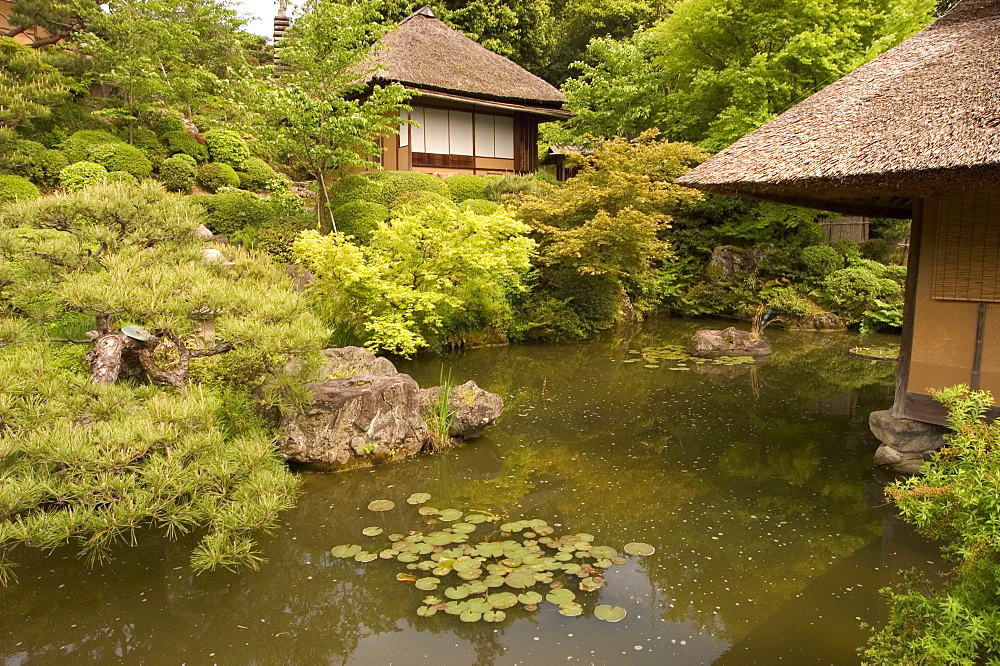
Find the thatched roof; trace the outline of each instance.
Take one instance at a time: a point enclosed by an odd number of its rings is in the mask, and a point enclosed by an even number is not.
[[[506,101],[559,110],[565,100],[563,94],[556,88],[512,61],[489,50],[436,18],[430,7],[426,6],[400,22],[398,28],[385,35],[381,40],[384,47],[374,59],[374,64],[380,68],[372,78],[376,81],[395,81],[418,89],[448,93],[479,99]]]
[[[707,191],[782,202],[847,213],[909,217],[914,199],[950,192],[988,187],[1000,189],[1000,0],[963,0],[936,23],[761,127],[680,178],[677,183]]]

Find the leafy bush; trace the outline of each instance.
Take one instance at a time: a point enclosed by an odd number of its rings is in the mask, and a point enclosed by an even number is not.
[[[209,158],[209,154],[207,146],[196,137],[186,130],[174,130],[161,135],[161,140],[166,145],[168,155],[173,155],[178,153],[182,153],[190,156],[195,159],[197,163],[207,162]]]
[[[510,174],[492,180],[485,186],[482,197],[497,202],[503,202],[521,199],[526,196],[535,196],[540,197],[544,196],[553,189],[551,185],[532,175]]]
[[[250,157],[250,152],[245,140],[235,131],[223,129],[213,129],[204,133],[204,138],[208,148],[210,158],[214,162],[226,164],[236,169],[244,169],[243,165]]]
[[[421,191],[432,192],[446,198],[450,198],[448,186],[444,180],[431,174],[416,172],[392,171],[384,171],[371,174],[368,177],[377,182],[381,188],[379,203],[391,207],[396,199],[407,192]]]
[[[124,144],[121,139],[108,132],[99,130],[82,130],[74,133],[62,142],[61,147],[70,164],[91,159],[91,152],[94,148],[106,144]]]
[[[20,176],[14,175],[0,175],[0,204],[4,204],[16,201],[27,200],[39,197],[40,193],[37,187],[30,181]]]
[[[905,279],[905,268],[888,266],[868,260],[857,259],[851,266],[831,273],[823,282],[823,295],[833,306],[841,317],[850,323],[860,323],[863,331],[878,330],[884,328],[899,328],[902,324],[902,286]]]
[[[813,245],[801,249],[800,260],[807,275],[814,278],[823,279],[835,271],[844,268],[844,256],[829,245]]]
[[[375,179],[359,175],[347,175],[339,178],[329,185],[330,203],[332,210],[345,204],[357,201],[363,201],[381,203],[385,200],[382,193],[383,183]]]
[[[789,286],[763,290],[762,295],[765,303],[772,308],[784,319],[794,321],[823,314],[823,309],[795,288]]]
[[[0,157],[0,168],[29,179],[38,185],[47,186],[55,185],[58,181],[58,173],[69,164],[62,150],[48,149],[42,144],[34,141],[20,140],[15,142],[13,148]]]
[[[62,187],[68,192],[76,192],[90,185],[105,182],[108,176],[107,170],[102,165],[87,161],[81,161],[69,165],[61,171],[59,177]]]
[[[501,204],[485,199],[466,199],[460,204],[459,208],[481,215],[491,215],[502,208]]]
[[[283,263],[289,263],[293,262],[292,245],[301,231],[316,228],[316,220],[308,217],[286,217],[270,221],[254,231],[253,235],[248,239],[247,243],[250,248],[263,252]]]
[[[164,160],[160,167],[159,174],[159,179],[169,191],[187,193],[194,184],[197,172],[194,159],[184,154],[177,154]]]
[[[134,186],[138,184],[139,180],[133,175],[125,171],[110,171],[106,179],[106,182],[111,183],[123,183]]]
[[[256,229],[275,217],[267,201],[253,193],[236,189],[233,189],[211,195],[204,195],[191,198],[209,214],[206,224],[213,233],[226,236],[232,236],[245,228]]]
[[[356,201],[342,205],[335,210],[333,216],[338,232],[354,237],[359,244],[369,244],[372,235],[381,223],[388,219],[390,210],[381,204],[365,201]]]
[[[239,183],[239,177],[231,165],[212,162],[200,165],[197,171],[197,177],[198,183],[211,192],[215,192],[223,187],[234,188],[238,187]]]
[[[992,663],[1000,652],[1000,605],[996,599],[1000,582],[1000,457],[1000,423],[987,423],[983,417],[995,401],[990,393],[957,386],[934,394],[949,409],[947,445],[921,468],[921,474],[891,485],[886,491],[905,519],[915,524],[920,533],[929,539],[945,542],[942,548],[945,558],[956,564],[953,575],[934,584],[912,577],[895,589],[881,590],[891,606],[887,624],[871,637],[862,655],[875,664],[971,664]]]
[[[471,199],[487,199],[485,192],[487,185],[497,179],[494,177],[482,176],[467,174],[461,174],[444,178],[452,197],[453,202],[459,203]]]
[[[171,113],[166,113],[154,122],[152,128],[155,133],[160,137],[172,132],[186,132],[184,125],[178,115]]]
[[[428,207],[455,207],[450,199],[435,192],[423,191],[411,191],[401,195],[394,200],[390,208],[393,212],[406,209],[413,210]]]
[[[149,156],[157,155],[158,156],[165,156],[166,149],[160,141],[156,134],[152,131],[141,127],[133,128],[132,139],[131,144],[140,149]]]
[[[408,355],[422,348],[458,344],[468,336],[491,329],[503,332],[510,328],[512,296],[524,292],[535,243],[525,235],[529,229],[504,211],[487,218],[449,207],[425,208],[393,219],[392,225],[379,225],[368,246],[358,246],[341,234],[324,236],[314,231],[303,231],[293,246],[295,258],[318,276],[313,292],[328,319],[363,331],[366,347]]]
[[[559,268],[547,276],[545,291],[564,303],[578,316],[580,329],[587,335],[610,328],[615,322],[618,312],[621,293],[621,284],[613,275],[581,275],[577,271],[567,268]]]
[[[259,192],[280,189],[283,183],[287,187],[287,178],[278,173],[266,162],[260,158],[252,157],[245,160],[242,165],[242,170],[237,173],[240,179],[239,187],[249,191]]]
[[[129,173],[137,178],[146,178],[152,173],[152,165],[150,161],[140,149],[125,143],[115,142],[109,142],[94,146],[89,151],[88,160],[103,166],[110,172],[121,171]]]

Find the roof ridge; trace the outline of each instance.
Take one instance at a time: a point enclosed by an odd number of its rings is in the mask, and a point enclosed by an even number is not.
[[[416,11],[415,11],[405,18],[399,21],[398,25],[401,25],[418,16],[421,16],[440,20],[438,18],[430,5],[425,5]]]

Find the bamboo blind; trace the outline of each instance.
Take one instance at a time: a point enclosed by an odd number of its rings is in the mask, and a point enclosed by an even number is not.
[[[935,259],[933,297],[937,299],[980,302],[1000,302],[1000,195],[978,195],[974,196],[946,196],[940,198]]]

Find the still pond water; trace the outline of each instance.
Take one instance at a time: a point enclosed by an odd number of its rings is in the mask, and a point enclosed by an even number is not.
[[[186,567],[191,541],[167,542],[148,533],[109,564],[90,571],[69,551],[23,558],[18,585],[0,591],[0,657],[5,665],[94,663],[211,664],[851,664],[866,635],[859,624],[882,622],[885,611],[877,589],[898,579],[901,567],[936,568],[936,550],[891,516],[870,463],[876,445],[866,427],[868,413],[890,405],[894,364],[856,358],[847,351],[860,342],[853,334],[768,331],[776,353],[765,365],[700,366],[678,371],[675,361],[625,363],[639,350],[684,342],[695,329],[725,322],[657,320],[632,335],[589,343],[484,349],[399,363],[424,386],[437,384],[443,364],[457,383],[470,379],[505,398],[506,414],[481,440],[448,454],[340,474],[304,474],[303,495],[277,535],[262,540],[268,561],[259,572],[192,575]],[[331,557],[330,548],[343,543],[383,543],[360,534],[371,524],[390,531],[427,528],[406,498],[413,492],[430,492],[437,508],[492,510],[510,519],[541,518],[563,532],[587,532],[616,549],[633,540],[655,545],[656,553],[608,570],[605,588],[583,595],[584,614],[565,618],[549,603],[533,614],[514,607],[500,624],[464,624],[452,616],[417,617],[415,611],[426,594],[394,579],[404,565],[381,558],[366,564]],[[614,604],[628,610],[626,619],[613,625],[593,617],[594,604]],[[397,509],[379,515],[366,510],[369,501],[394,499]],[[865,344],[897,343],[888,335]]]

